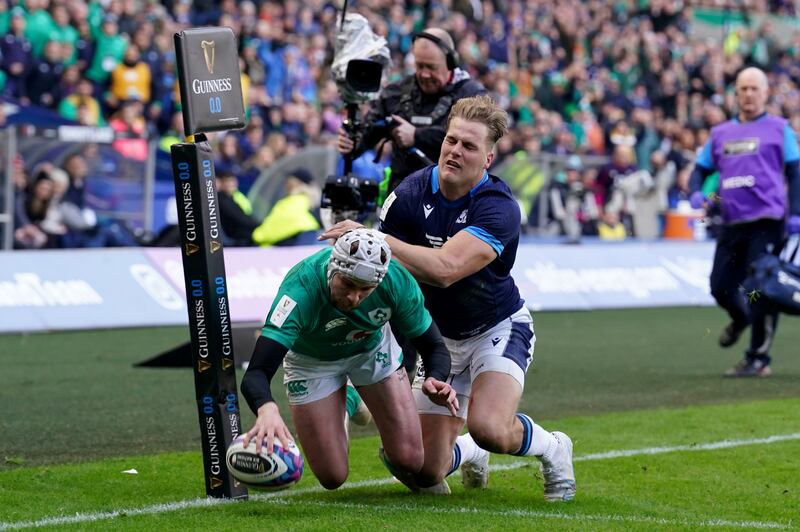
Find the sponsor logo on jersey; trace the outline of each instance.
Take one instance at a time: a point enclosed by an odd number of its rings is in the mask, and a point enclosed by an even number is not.
[[[725,156],[735,156],[752,154],[757,152],[759,147],[760,142],[758,138],[748,138],[744,139],[732,140],[724,143],[723,148]]]
[[[461,213],[458,218],[457,218],[455,223],[460,224],[466,223],[467,219],[467,217],[468,209],[464,209]]]
[[[282,326],[297,304],[292,298],[287,295],[284,295],[277,304],[270,317],[269,322],[279,328]]]
[[[444,239],[441,237],[433,236],[426,233],[425,235],[428,240],[431,247],[436,248],[440,248],[442,247],[444,243]]]
[[[373,331],[357,330],[352,330],[346,334],[345,341],[337,342],[333,342],[331,345],[335,347],[349,345],[360,341],[371,336]]]
[[[305,380],[300,380],[296,381],[291,381],[287,383],[288,396],[297,397],[309,394],[308,393],[308,382]]]
[[[391,309],[387,308],[376,308],[368,313],[369,318],[372,322],[380,325],[384,323],[389,320],[392,314]]]
[[[335,328],[343,325],[347,323],[347,318],[334,318],[325,324],[324,328],[326,333]]]
[[[494,348],[497,344],[501,341],[501,338],[493,338],[492,340],[491,338],[491,342]]]
[[[752,188],[755,184],[755,176],[751,175],[745,175],[743,176],[733,176],[722,180],[722,189]]]
[[[432,211],[434,207],[432,205],[426,204],[424,206],[423,204],[424,215],[426,219],[428,218]]]

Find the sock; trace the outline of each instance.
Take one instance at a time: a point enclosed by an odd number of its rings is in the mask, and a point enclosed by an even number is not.
[[[457,438],[453,451],[453,457],[450,469],[446,475],[450,475],[458,469],[462,463],[470,463],[481,459],[488,452],[478,446],[470,434],[467,433]]]
[[[348,416],[352,418],[355,414],[362,400],[356,390],[352,385],[348,384],[346,387],[346,411]]]
[[[522,413],[517,413],[516,416],[521,423],[523,428],[523,441],[519,450],[513,454],[517,456],[536,456],[540,458],[549,459],[559,443],[552,434],[538,425],[528,416]]]

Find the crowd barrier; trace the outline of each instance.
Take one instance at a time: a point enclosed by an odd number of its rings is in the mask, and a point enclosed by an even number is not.
[[[3,253],[0,262],[0,332],[49,331],[83,329],[179,325],[187,323],[181,258],[178,248],[19,251]],[[707,286],[714,249],[711,242],[654,242],[650,243],[585,243],[574,245],[535,243],[520,245],[513,274],[530,310],[580,310],[645,307],[714,305]],[[293,265],[319,248],[315,247],[288,247],[284,248],[233,248],[225,250],[226,276],[230,299],[231,320],[235,323],[259,323],[263,321],[284,275]]]

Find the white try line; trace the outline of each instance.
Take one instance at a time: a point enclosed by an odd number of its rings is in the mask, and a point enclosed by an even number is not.
[[[557,512],[542,512],[519,510],[505,510],[501,512],[476,508],[454,508],[448,509],[429,507],[425,511],[453,513],[485,513],[491,515],[512,515],[571,520],[584,520],[610,522],[627,522],[712,527],[721,526],[745,528],[778,529],[790,528],[790,524],[772,522],[715,520],[695,521],[671,520],[641,516],[569,514]],[[170,503],[152,505],[140,508],[121,509],[107,512],[86,513],[46,518],[40,520],[0,523],[0,531],[104,521],[122,516],[152,515],[194,508],[208,507],[236,502],[228,499],[197,498]],[[760,445],[800,439],[800,432],[753,439],[725,440],[703,444],[621,450],[578,456],[574,457],[575,462],[589,461],[690,451],[706,451],[753,445]],[[284,505],[284,498],[328,491],[320,486],[271,493],[251,493],[250,499]],[[396,482],[392,477],[345,483],[339,490],[388,485]],[[535,461],[529,460],[491,466],[491,471],[511,470],[533,465]],[[304,504],[344,508],[361,506],[348,503],[332,503],[317,501],[304,501]],[[379,506],[365,505],[362,507],[377,510],[398,509],[402,506]]]

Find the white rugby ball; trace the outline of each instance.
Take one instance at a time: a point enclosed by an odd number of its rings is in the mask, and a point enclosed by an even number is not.
[[[226,456],[226,461],[228,469],[235,478],[244,483],[254,487],[275,490],[285,489],[298,482],[302,475],[304,468],[304,461],[299,449],[293,441],[288,448],[284,448],[278,439],[274,440],[272,454],[267,454],[267,445],[262,445],[260,454],[256,454],[256,443],[254,438],[250,440],[248,447],[243,447],[244,435],[240,435],[229,444]]]

